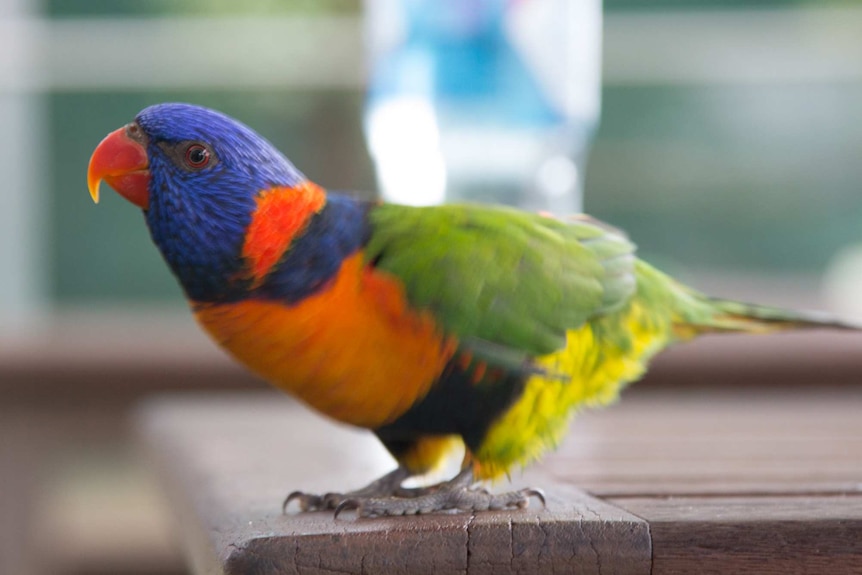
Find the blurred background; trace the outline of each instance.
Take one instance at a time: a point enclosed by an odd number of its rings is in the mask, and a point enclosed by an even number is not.
[[[254,127],[286,153],[308,177],[332,189],[357,189],[371,196],[390,182],[378,172],[380,157],[369,152],[372,106],[393,86],[379,75],[380,53],[369,61],[367,47],[391,22],[368,23],[361,0],[186,1],[150,0],[0,0],[0,275],[0,573],[183,573],[182,561],[157,492],[129,437],[129,411],[141,398],[160,391],[261,388],[261,384],[230,363],[192,324],[178,287],[149,240],[140,212],[106,190],[98,208],[89,201],[84,180],[89,155],[101,138],[150,104],[177,99],[217,108]],[[578,207],[629,232],[644,258],[700,288],[724,296],[862,315],[862,69],[862,9],[857,2],[789,0],[604,0],[604,5],[586,0],[595,10],[594,101],[576,113],[562,106],[539,118],[554,127],[555,149],[538,153],[574,161],[549,172],[567,182],[566,203],[533,207]],[[643,386],[686,380],[697,356],[723,381],[723,365],[696,354],[670,353]],[[825,348],[793,369],[813,372],[856,363]],[[760,375],[788,359],[773,346],[759,360]],[[504,109],[483,124],[497,129],[513,116]],[[463,197],[494,200],[466,184]],[[449,184],[459,183],[459,168],[446,164]],[[443,142],[446,126],[434,127]],[[735,371],[735,382],[749,381]]]

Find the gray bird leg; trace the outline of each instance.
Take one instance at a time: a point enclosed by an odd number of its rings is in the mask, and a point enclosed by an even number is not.
[[[295,491],[288,495],[283,504],[283,512],[286,512],[287,508],[291,502],[297,501],[301,511],[333,510],[346,500],[359,500],[385,498],[389,497],[406,498],[414,497],[426,493],[428,488],[409,489],[400,485],[413,474],[403,466],[399,467],[359,489],[345,493],[328,493],[319,495]]]
[[[417,490],[408,497],[393,495],[382,497],[353,497],[343,499],[335,508],[335,517],[346,510],[355,510],[359,517],[423,514],[444,511],[477,511],[525,508],[529,505],[529,498],[535,497],[545,504],[545,497],[540,489],[529,488],[497,494],[492,494],[485,489],[475,487],[472,466],[467,466],[452,479],[428,488]]]

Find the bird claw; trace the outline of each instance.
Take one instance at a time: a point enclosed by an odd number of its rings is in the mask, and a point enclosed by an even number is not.
[[[344,499],[339,503],[335,506],[334,513],[334,519],[337,519],[343,511],[356,510],[358,515],[362,516],[361,510],[362,508],[362,504],[361,500],[357,499]]]
[[[521,508],[526,508],[529,504],[529,499],[534,497],[540,501],[542,505],[543,509],[547,507],[546,496],[543,490],[539,488],[525,488],[517,492],[524,496],[524,504]]]
[[[282,513],[287,514],[287,509],[291,502],[298,501],[300,510],[302,512],[322,510],[325,498],[317,495],[305,493],[301,491],[294,491],[287,496],[283,502],[282,507]]]
[[[287,508],[292,501],[298,501],[301,512],[330,510],[334,509],[341,503],[350,497],[346,494],[331,492],[323,495],[311,494],[299,491],[294,491],[284,500],[282,508],[283,515],[287,510]]]
[[[483,487],[473,484],[472,469],[465,469],[449,481],[425,488],[404,488],[399,485],[403,479],[404,471],[400,468],[361,489],[345,493],[329,493],[318,495],[295,491],[285,499],[282,508],[284,514],[292,501],[298,501],[301,512],[333,510],[336,519],[345,511],[355,511],[357,517],[409,515],[451,511],[471,511],[524,509],[528,507],[531,498],[536,497],[546,508],[546,497],[541,489],[529,488],[497,494],[493,494]]]

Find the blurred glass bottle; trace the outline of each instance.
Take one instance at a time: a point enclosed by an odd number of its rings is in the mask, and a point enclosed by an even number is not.
[[[386,200],[415,206],[457,201],[503,203],[562,215],[580,211],[584,165],[589,143],[599,119],[602,9],[601,0],[365,0],[370,63],[365,128],[382,195]]]

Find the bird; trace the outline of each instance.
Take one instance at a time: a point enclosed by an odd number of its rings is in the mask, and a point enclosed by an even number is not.
[[[241,122],[214,110],[186,103],[163,103],[144,108],[131,122],[107,135],[92,152],[87,173],[90,196],[97,204],[102,180],[142,211],[152,239],[181,286],[198,323],[227,352],[257,375],[331,419],[372,431],[398,463],[394,469],[364,487],[337,493],[292,492],[281,509],[296,501],[301,512],[325,510],[371,516],[526,508],[533,497],[545,502],[540,487],[495,493],[483,486],[535,461],[560,443],[577,411],[614,402],[624,387],[641,377],[651,359],[665,347],[707,333],[767,333],[797,328],[859,329],[858,325],[818,312],[800,312],[710,297],[678,281],[637,257],[634,246],[625,233],[586,214],[558,217],[492,204],[449,204],[421,207],[398,205],[331,192],[308,179],[266,139]],[[404,487],[405,480],[427,474],[463,453],[456,474],[426,487]]]

